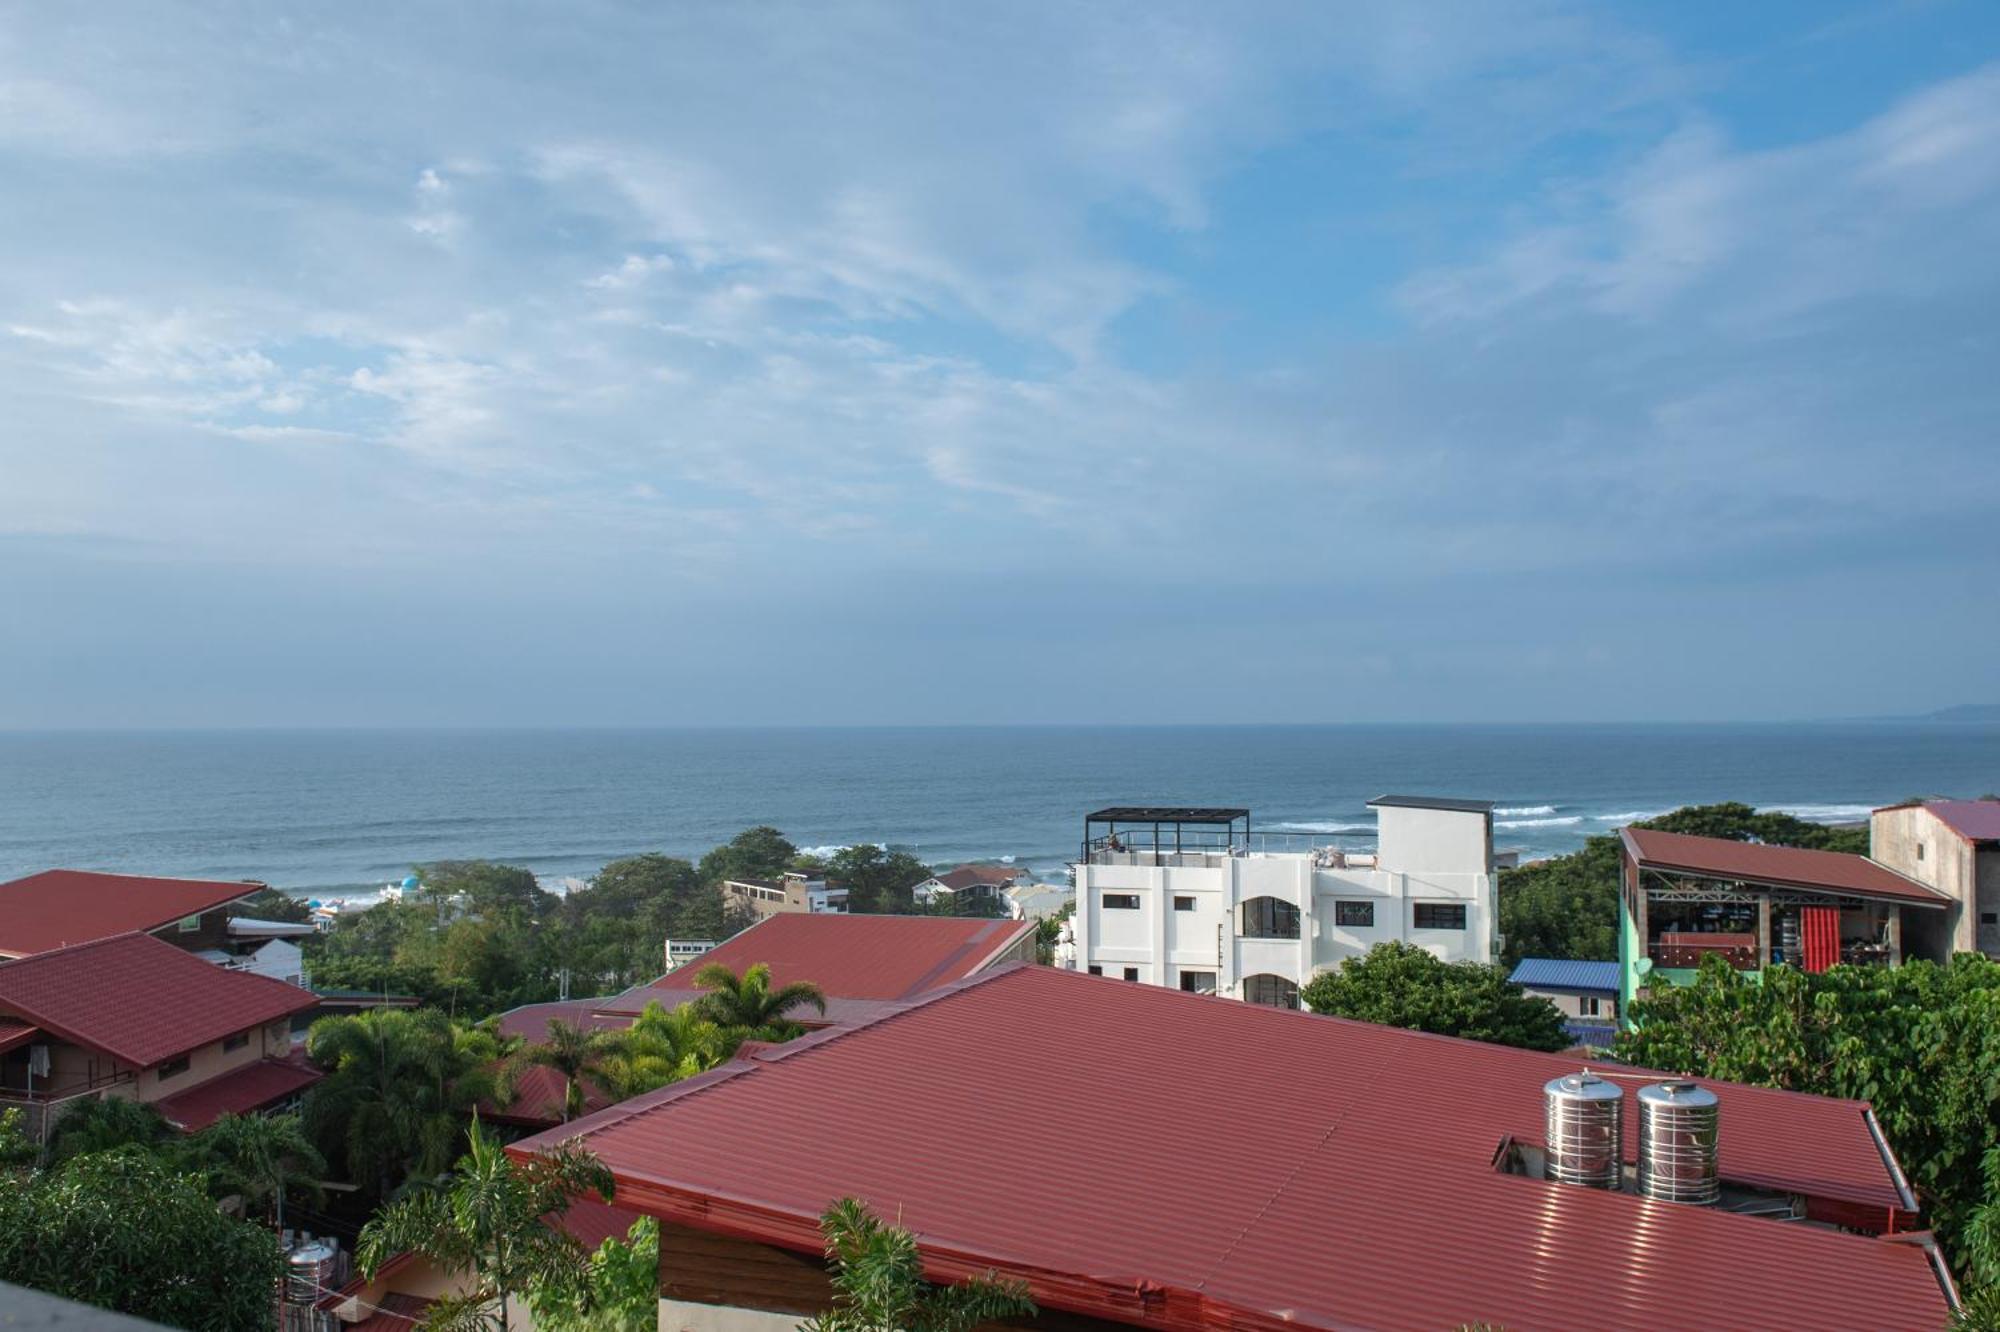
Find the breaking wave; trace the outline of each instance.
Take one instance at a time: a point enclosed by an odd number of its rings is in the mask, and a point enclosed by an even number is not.
[[[1632,811],[1594,816],[1594,821],[1622,826],[1632,823],[1660,817],[1671,811],[1663,810]]]
[[[1541,816],[1552,815],[1557,812],[1557,805],[1533,805],[1532,806],[1496,807],[1493,812],[1498,816]]]
[[[1557,817],[1504,820],[1496,820],[1493,826],[1497,829],[1508,830],[1529,828],[1570,826],[1582,823],[1583,815],[1570,815]]]
[[[1278,833],[1372,833],[1376,831],[1374,825],[1330,822],[1296,821],[1268,825],[1262,831]]]
[[[1772,812],[1785,814],[1808,821],[1827,823],[1854,822],[1868,819],[1875,807],[1867,804],[1798,804],[1794,805],[1777,805],[1762,807],[1760,812]]]

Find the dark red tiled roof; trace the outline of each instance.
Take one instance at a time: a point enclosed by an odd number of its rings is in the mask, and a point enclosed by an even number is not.
[[[1773,886],[1825,891],[1843,895],[1899,901],[1924,906],[1946,907],[1953,900],[1864,856],[1836,852],[1776,846],[1629,827],[1621,832],[1627,851],[1642,867]]]
[[[593,1195],[574,1199],[566,1211],[554,1219],[557,1225],[589,1251],[593,1252],[607,1239],[625,1239],[630,1229],[644,1214],[633,1210],[600,1202]]]
[[[262,891],[263,883],[166,878],[52,868],[0,885],[0,955],[22,956],[135,931],[150,931]]]
[[[229,1035],[309,1009],[317,1000],[309,990],[252,974],[225,969],[145,934],[129,934],[0,964],[0,1013],[29,1021],[69,1041],[101,1050],[142,1069]]]
[[[530,1065],[520,1070],[516,1078],[513,1097],[506,1105],[482,1104],[481,1114],[496,1121],[529,1127],[546,1127],[562,1123],[566,1096],[565,1079],[557,1070],[541,1065]],[[585,1114],[591,1113],[613,1103],[612,1099],[586,1080],[583,1084]]]
[[[786,913],[769,916],[648,987],[674,991],[693,990],[692,979],[703,966],[718,962],[739,973],[758,962],[770,965],[774,987],[809,980],[831,997],[860,1000],[903,1000],[975,974],[1034,929],[1032,922],[954,917],[868,915],[833,913]]]
[[[1974,841],[2000,840],[2000,800],[1981,799],[1977,800],[1944,800],[1927,802],[1924,807],[1961,836]]]
[[[1018,872],[1008,867],[967,864],[934,876],[940,884],[955,891],[978,885],[1004,887],[1015,882],[1019,876]]]
[[[0,1053],[33,1041],[42,1034],[39,1029],[31,1023],[4,1018],[0,1018]]]
[[[168,1120],[187,1133],[199,1132],[226,1114],[248,1114],[305,1089],[324,1078],[324,1073],[310,1065],[300,1053],[283,1059],[264,1058],[155,1103]]]
[[[930,1276],[953,1279],[991,1267],[1026,1279],[1046,1307],[1171,1329],[1439,1329],[1482,1320],[1513,1328],[1682,1326],[1936,1331],[1949,1314],[1926,1252],[1910,1244],[1500,1173],[1492,1164],[1504,1139],[1542,1140],[1542,1085],[1577,1060],[1019,965],[950,988],[861,1027],[824,1032],[648,1095],[508,1149],[521,1154],[576,1133],[616,1173],[619,1203],[679,1223],[816,1254],[816,1217],[833,1198],[855,1194],[917,1235]],[[1887,1208],[1902,1199],[1861,1104],[1711,1082],[1722,1104],[1721,1154],[1724,1177]],[[994,1168],[993,1145],[1054,1130],[1090,1144],[1077,1178],[1052,1188],[1045,1171]],[[744,1170],[745,1123],[839,1122],[840,1134],[760,1135],[754,1170]],[[909,1124],[950,1125],[949,1132],[909,1133]]]

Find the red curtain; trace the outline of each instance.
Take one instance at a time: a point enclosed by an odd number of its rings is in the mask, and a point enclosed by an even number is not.
[[[1803,907],[1800,912],[1803,955],[1803,969],[1808,972],[1823,972],[1840,961],[1840,930],[1838,909],[1829,907]]]

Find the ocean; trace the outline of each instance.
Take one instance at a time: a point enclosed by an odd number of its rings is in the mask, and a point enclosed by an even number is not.
[[[1870,807],[1917,794],[1975,795],[2000,789],[2000,725],[1863,722],[1756,725],[1432,725],[763,729],[112,732],[0,733],[0,879],[53,866],[267,881],[300,894],[364,896],[425,860],[482,857],[522,864],[551,879],[588,876],[609,859],[646,850],[692,857],[754,823],[777,825],[801,847],[824,851],[863,841],[902,847],[931,862],[1007,859],[1059,880],[1088,811],[1110,804],[1170,803],[1248,806],[1255,831],[1371,831],[1366,799],[1389,791],[1495,800],[1497,845],[1537,857],[1572,850],[1587,836],[1685,804],[1733,799],[1830,823],[1863,819]]]

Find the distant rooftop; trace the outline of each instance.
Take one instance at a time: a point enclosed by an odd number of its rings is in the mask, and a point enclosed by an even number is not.
[[[1237,820],[1249,820],[1251,811],[1246,808],[1162,806],[1121,806],[1102,809],[1086,816],[1086,822],[1139,822],[1227,824]]]
[[[1392,807],[1475,813],[1490,813],[1494,807],[1491,801],[1412,795],[1381,795],[1367,802],[1369,807]]]
[[[1924,807],[1960,835],[1972,841],[2000,840],[2000,800],[1983,799],[1973,800],[1956,799],[1927,802]]]
[[[1589,961],[1569,959],[1523,958],[1509,977],[1511,982],[1533,989],[1586,991],[1616,993],[1620,988],[1621,966],[1617,961]]]
[[[1752,843],[1627,826],[1620,834],[1629,859],[1640,868],[1781,888],[1817,891],[1941,908],[1951,905],[1948,897],[1865,856],[1839,852]]]
[[[263,882],[199,880],[52,868],[0,885],[0,956],[23,956],[136,931],[151,931],[263,891]]]

